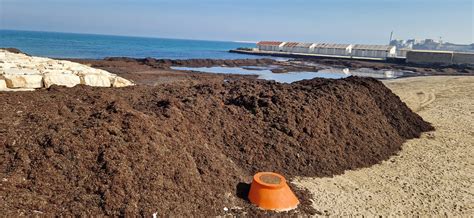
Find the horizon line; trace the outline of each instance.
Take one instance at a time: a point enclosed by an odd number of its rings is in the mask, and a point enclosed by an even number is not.
[[[20,29],[6,29],[0,28],[0,31],[8,31],[31,32],[55,33],[69,34],[86,35],[104,36],[123,37],[135,38],[154,39],[159,39],[182,40],[194,41],[215,42],[227,42],[247,44],[256,44],[260,41],[250,40],[215,40],[211,39],[191,38],[182,38],[178,37],[174,38],[166,37],[155,36],[139,35],[135,35],[113,34],[101,33],[79,32],[68,32],[60,31],[42,30]],[[443,43],[448,43],[456,45],[473,45],[474,42],[468,43],[467,44],[454,42],[444,41],[443,39]],[[400,39],[396,38],[392,40],[425,40],[431,38],[414,38]],[[263,40],[266,41],[277,41],[288,42],[292,41],[278,40]],[[339,43],[337,42],[326,42],[329,43]],[[347,43],[350,44],[352,43]]]
[[[0,31],[8,31],[29,32],[33,32],[54,33],[70,34],[83,35],[106,36],[121,37],[137,38],[150,39],[160,39],[181,40],[196,41],[217,42],[231,42],[236,43],[255,44],[258,42],[257,41],[235,40],[220,40],[204,39],[182,38],[177,37],[177,38],[164,37],[156,36],[133,35],[113,34],[100,33],[80,32],[71,32],[43,30],[37,30],[15,29],[6,29],[0,28]]]

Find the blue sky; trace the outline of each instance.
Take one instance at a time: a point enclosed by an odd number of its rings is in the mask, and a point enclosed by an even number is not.
[[[265,40],[305,41],[313,42],[374,43],[387,44],[392,29],[396,38],[437,38],[456,43],[474,43],[474,0],[285,0],[123,0],[0,0],[0,29],[13,29],[123,35],[195,39],[252,41]]]

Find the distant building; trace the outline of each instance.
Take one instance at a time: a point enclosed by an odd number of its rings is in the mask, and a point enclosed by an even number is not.
[[[403,49],[424,50],[438,50],[451,51],[470,52],[474,52],[474,44],[467,45],[448,43],[449,42],[444,42],[440,40],[429,39],[419,40],[414,39],[411,39],[407,40],[392,40],[389,44],[395,46],[399,49]]]
[[[329,55],[348,56],[351,54],[352,45],[350,44],[339,44],[321,43],[317,43],[312,46],[310,53],[316,54]]]
[[[385,45],[365,45],[357,44],[353,46],[352,51],[352,56],[357,57],[363,57],[380,58],[395,57],[396,55],[396,48],[395,46]]]
[[[281,51],[281,47],[284,43],[285,42],[275,41],[262,41],[257,43],[257,48],[261,51]]]
[[[285,42],[281,47],[281,51],[285,52],[294,53],[310,53],[310,49],[313,45],[315,43],[307,43],[289,42]]]
[[[410,51],[413,49],[409,48],[400,48],[402,49],[397,49],[396,52],[396,56],[399,57],[406,57],[409,50]]]
[[[315,44],[313,43],[299,43],[297,44],[299,45],[295,46],[294,51],[297,53],[310,53],[310,51],[311,47]]]
[[[406,50],[401,51],[397,55],[397,51],[395,46],[385,45],[361,45],[343,44],[321,43],[309,43],[291,42],[269,41],[264,41],[256,43],[259,51],[274,52],[283,52],[293,54],[307,54],[318,55],[358,57],[365,58],[382,58],[401,56],[406,56]]]
[[[398,48],[411,48],[413,45],[414,44],[413,41],[407,40],[409,41],[405,40],[400,40],[394,39],[396,40],[392,40],[390,43],[391,46],[396,46]]]
[[[346,56],[346,58],[361,59],[373,59],[382,60],[387,58],[398,57],[406,58],[406,63],[417,64],[464,65],[470,65],[474,66],[474,52],[463,52],[446,50],[415,49],[419,47],[429,48],[433,47],[438,48],[471,49],[474,51],[474,44],[468,45],[460,45],[448,43],[444,43],[434,40],[423,40],[419,41],[412,39],[410,40],[394,40],[388,45],[337,44],[325,43],[309,43],[291,42],[269,41],[257,42],[258,51],[262,51],[282,55],[294,54],[304,56],[331,56],[335,57]]]

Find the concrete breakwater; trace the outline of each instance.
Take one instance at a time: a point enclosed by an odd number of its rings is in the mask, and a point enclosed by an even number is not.
[[[72,87],[80,84],[99,87],[123,87],[133,85],[132,82],[116,75],[103,70],[97,69],[81,64],[63,60],[58,60],[47,58],[30,56],[20,53],[15,53],[0,49],[0,91],[28,91],[40,88],[47,88],[53,85],[58,85]]]
[[[253,55],[266,56],[280,57],[291,58],[324,58],[331,59],[354,60],[374,61],[381,62],[391,62],[404,62],[405,58],[392,58],[370,57],[359,57],[343,55],[331,55],[319,54],[299,53],[295,53],[279,51],[264,51],[256,49],[233,49],[228,51],[231,53],[236,53]]]
[[[474,66],[474,53],[468,53],[448,51],[417,50],[406,51],[406,57],[366,57],[343,55],[302,53],[297,53],[281,51],[267,51],[256,49],[235,49],[228,52],[235,53],[248,54],[253,55],[268,56],[292,58],[303,58],[310,59],[314,58],[327,59],[353,60],[372,61],[391,63],[404,64],[406,63],[418,65],[441,65],[445,66],[456,65],[467,65]]]
[[[406,58],[407,63],[424,64],[433,64],[456,65],[474,65],[474,53],[468,53],[448,51],[431,51],[418,50],[414,51],[409,51],[407,54],[407,60]]]

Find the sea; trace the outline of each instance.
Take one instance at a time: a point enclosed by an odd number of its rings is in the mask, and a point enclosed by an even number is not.
[[[241,47],[255,47],[255,43],[251,43],[223,41],[190,40],[178,39],[154,38],[104,35],[86,34],[47,32],[8,30],[0,30],[0,47],[10,47],[17,48],[26,53],[37,56],[56,58],[68,58],[101,59],[107,57],[124,57],[143,58],[148,57],[168,59],[198,59],[202,58],[225,59],[262,58],[258,56],[241,54],[229,53],[229,49],[235,49]]]

